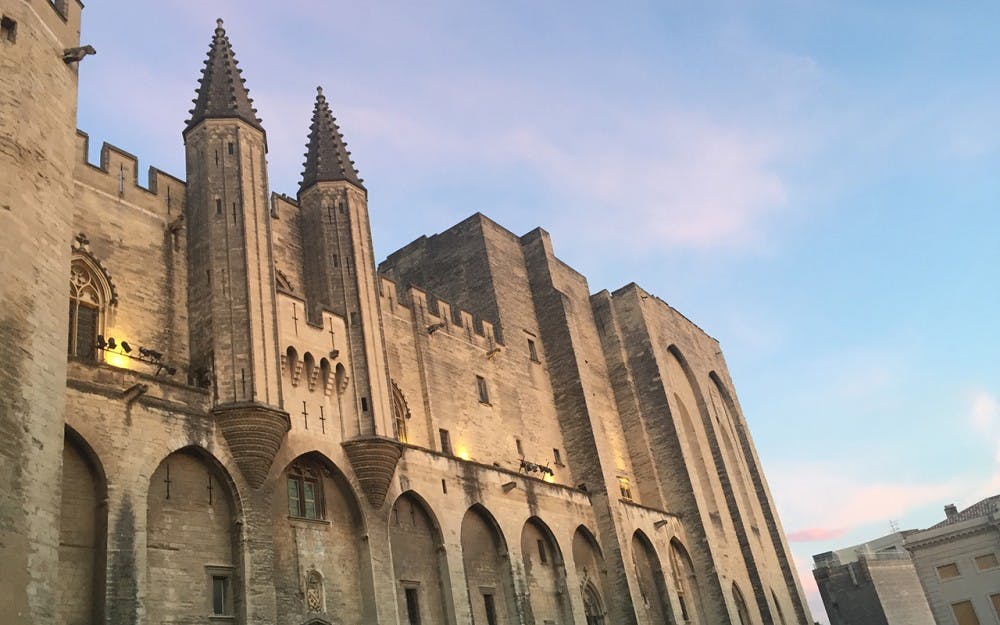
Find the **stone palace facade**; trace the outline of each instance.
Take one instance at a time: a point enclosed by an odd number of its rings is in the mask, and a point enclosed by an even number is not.
[[[215,29],[190,119],[182,127],[187,163],[183,181],[154,168],[140,181],[136,157],[105,143],[98,165],[87,162],[88,136],[76,129],[78,67],[92,48],[79,46],[82,5],[75,0],[0,0],[0,360],[0,621],[13,624],[134,624],[681,625],[808,625],[812,623],[775,508],[718,343],[674,309],[636,285],[591,294],[585,278],[555,257],[549,234],[539,228],[519,237],[479,213],[440,234],[417,239],[376,266],[365,189],[321,90],[316,97],[302,182],[294,198],[269,189],[265,130],[254,109],[221,20]]]

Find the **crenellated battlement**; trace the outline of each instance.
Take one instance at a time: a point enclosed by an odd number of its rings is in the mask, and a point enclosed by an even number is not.
[[[102,142],[99,165],[89,161],[90,136],[86,133],[77,129],[77,153],[79,157],[78,164],[83,165],[82,172],[78,167],[76,177],[79,182],[86,183],[106,193],[115,195],[124,200],[137,203],[166,217],[175,217],[183,212],[185,197],[186,182],[153,166],[149,166],[144,186],[140,181],[139,160],[135,155],[109,143]]]
[[[386,307],[399,306],[409,309],[417,308],[424,311],[428,322],[428,331],[445,333],[456,338],[461,338],[485,349],[491,349],[505,343],[496,336],[494,323],[452,304],[421,288],[411,285],[400,291],[396,282],[384,275],[379,274],[383,311]]]

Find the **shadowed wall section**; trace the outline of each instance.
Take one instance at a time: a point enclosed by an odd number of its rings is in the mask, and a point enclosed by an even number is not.
[[[298,624],[310,617],[322,616],[332,622],[364,622],[369,613],[363,599],[373,594],[362,582],[365,578],[362,571],[370,556],[364,537],[364,525],[357,499],[349,483],[340,470],[325,456],[316,451],[298,457],[287,466],[275,488],[273,503],[273,524],[276,544],[290,546],[275,552],[275,582],[279,622],[284,625]]]
[[[84,625],[102,620],[103,575],[107,513],[104,501],[106,488],[103,472],[96,457],[79,436],[67,427],[63,450],[62,494],[61,501],[59,566],[60,570],[58,593],[61,622],[67,625]]]
[[[238,543],[234,504],[229,480],[205,458],[205,453],[192,447],[171,454],[162,461],[150,479],[147,506],[148,589],[145,603],[148,623],[199,625],[213,616],[235,617],[242,608],[241,586],[235,547]]]
[[[607,572],[603,557],[596,541],[592,534],[584,526],[580,526],[574,534],[572,548],[573,560],[581,587],[587,620],[587,625],[603,625],[607,616],[606,604],[610,596],[608,587]]]
[[[637,610],[640,614],[640,623],[647,625],[673,625],[666,587],[660,562],[654,548],[644,533],[640,531],[635,531],[631,543],[637,579],[641,595],[637,604]]]
[[[538,517],[531,517],[523,527],[521,537],[521,551],[527,588],[527,596],[525,604],[528,622],[543,625],[547,623],[567,623],[571,622],[565,569],[561,552],[549,528]]]
[[[405,493],[396,500],[390,515],[390,543],[400,623],[443,624],[450,622],[443,581],[448,578],[440,531],[425,504],[414,493]]]
[[[463,519],[461,531],[461,541],[467,586],[474,622],[478,625],[515,625],[518,621],[514,600],[509,558],[505,541],[494,518],[481,506],[476,505],[468,510]]]

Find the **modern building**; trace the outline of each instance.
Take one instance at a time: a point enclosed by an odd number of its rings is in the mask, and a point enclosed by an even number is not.
[[[761,465],[718,342],[664,302],[636,285],[591,294],[585,278],[557,258],[549,234],[539,228],[519,237],[479,213],[438,235],[418,238],[376,267],[366,191],[322,91],[316,97],[302,182],[294,197],[273,192],[268,185],[267,134],[255,111],[221,20],[215,28],[190,120],[149,120],[178,126],[186,148],[184,179],[154,169],[141,181],[136,156],[105,143],[98,163],[88,163],[88,136],[76,129],[77,84],[92,48],[79,45],[82,5],[75,0],[0,0],[0,418],[0,601],[4,624],[424,624],[791,625],[812,623]]]
[[[913,530],[893,533],[859,545],[814,556],[814,575],[831,625],[935,625],[912,559],[904,547],[904,539]]]
[[[1000,625],[1000,494],[984,499],[960,511],[952,504],[945,507],[946,519],[928,529],[908,535],[904,545],[912,554],[928,600],[938,625]]]

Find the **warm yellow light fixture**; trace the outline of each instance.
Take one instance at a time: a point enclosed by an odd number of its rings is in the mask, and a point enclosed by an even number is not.
[[[105,350],[104,353],[104,360],[109,365],[119,368],[129,369],[131,360],[129,357],[121,353],[109,351]]]

